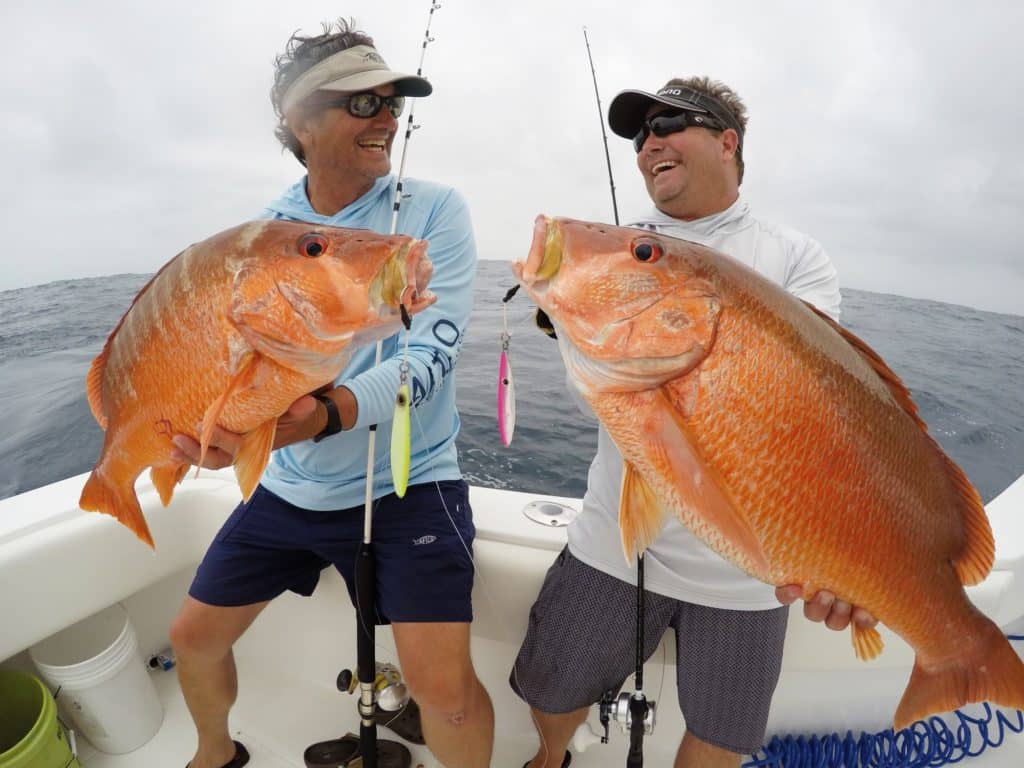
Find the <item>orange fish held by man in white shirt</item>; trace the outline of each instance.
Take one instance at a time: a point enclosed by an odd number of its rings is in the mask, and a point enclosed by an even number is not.
[[[998,627],[972,604],[963,587],[983,581],[995,561],[993,536],[978,492],[928,433],[901,381],[867,345],[818,311],[734,259],[696,244],[641,230],[539,216],[529,257],[513,267],[520,284],[554,323],[569,376],[615,442],[625,462],[619,521],[627,559],[658,535],[665,516],[672,513],[716,551],[758,579],[774,585],[802,584],[806,597],[824,589],[874,615],[914,647],[916,664],[893,721],[897,730],[928,715],[982,700],[1024,709],[1024,665]],[[866,660],[883,649],[878,630],[851,624],[856,655]]]

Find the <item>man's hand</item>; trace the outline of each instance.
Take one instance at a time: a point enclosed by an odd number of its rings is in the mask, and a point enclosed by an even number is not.
[[[846,628],[852,619],[858,627],[865,629],[874,627],[878,622],[869,612],[838,599],[830,592],[822,590],[815,594],[811,600],[805,601],[803,610],[806,618],[816,622],[825,622],[826,626],[833,630],[840,631]],[[803,588],[798,585],[786,585],[775,588],[776,598],[784,605],[788,605],[803,597]]]
[[[278,418],[274,444],[275,449],[303,440],[310,439],[322,430],[326,421],[326,415],[315,399],[309,395],[303,395],[291,405],[287,411]],[[219,469],[232,465],[242,440],[242,435],[215,426],[202,467],[213,469]],[[171,437],[175,447],[172,451],[172,459],[198,466],[200,456],[200,443],[188,436],[179,434]]]
[[[274,449],[312,438],[318,434],[326,425],[326,412],[312,396],[304,395],[294,402],[285,413],[278,417],[274,443]]]

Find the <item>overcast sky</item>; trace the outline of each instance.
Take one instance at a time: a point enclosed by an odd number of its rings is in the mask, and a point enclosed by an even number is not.
[[[435,85],[435,94],[414,104],[419,129],[408,147],[407,174],[453,184],[470,200],[481,258],[511,260],[525,256],[537,213],[612,221],[611,201],[598,115],[582,31],[588,28],[604,113],[614,93],[627,88],[655,90],[671,77],[705,73],[728,82],[746,101],[750,114],[743,193],[756,213],[807,232],[824,244],[847,287],[939,300],[1024,315],[1024,272],[1020,228],[1024,204],[1024,160],[1018,150],[1024,113],[1024,69],[1020,47],[1024,2],[779,2],[681,3],[676,0],[560,2],[556,0],[443,0],[433,19],[423,72]],[[392,68],[416,72],[430,5],[427,0],[327,2],[112,2],[104,0],[1,0],[0,23],[5,39],[0,56],[0,164],[6,181],[0,192],[0,221],[5,241],[0,261],[0,290],[74,277],[153,271],[187,245],[251,217],[302,173],[299,165],[275,143],[269,99],[273,58],[293,31],[316,32],[321,21],[351,15],[373,38]],[[620,213],[624,222],[649,205],[629,141],[608,135]]]

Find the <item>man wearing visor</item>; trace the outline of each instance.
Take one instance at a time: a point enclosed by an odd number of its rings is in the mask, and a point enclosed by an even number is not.
[[[678,698],[687,726],[675,759],[675,768],[733,768],[763,745],[769,708],[779,674],[788,613],[784,606],[802,596],[798,586],[774,588],[753,578],[708,548],[673,517],[645,553],[644,659],[652,654],[669,626],[676,631]],[[729,87],[705,77],[671,80],[656,93],[624,90],[611,101],[608,120],[613,132],[633,142],[638,165],[654,207],[630,225],[693,241],[730,254],[838,320],[840,296],[836,271],[821,245],[806,235],[755,217],[739,192],[744,173],[745,105]],[[623,559],[618,519],[623,461],[607,432],[601,427],[580,516],[568,527],[568,545],[550,569],[530,617],[530,625],[509,682],[531,707],[541,736],[538,754],[526,765],[535,768],[569,765],[568,743],[594,703],[608,690],[617,690],[635,668],[636,570]],[[805,616],[839,631],[853,620],[868,626],[876,622],[870,615],[821,592],[805,605]]]
[[[376,466],[373,491],[378,623],[390,621],[404,679],[419,707],[426,745],[446,767],[483,768],[489,765],[493,739],[493,709],[488,695],[477,678],[469,653],[473,568],[471,550],[475,529],[454,443],[460,423],[455,404],[454,367],[470,314],[477,255],[470,216],[465,200],[453,189],[417,179],[404,179],[397,232],[428,240],[436,303],[416,316],[410,330],[383,340],[382,363],[375,365],[375,347],[357,349],[332,388],[302,397],[279,419],[273,459],[251,499],[237,508],[209,548],[170,632],[183,693],[197,729],[198,743],[190,768],[239,768],[249,760],[245,746],[231,739],[227,719],[238,687],[231,647],[268,603],[286,590],[311,595],[322,569],[332,564],[342,573],[355,606],[354,567],[363,532],[369,428],[376,424]],[[406,98],[429,96],[433,87],[421,77],[391,71],[369,37],[342,20],[315,37],[293,36],[276,62],[272,100],[278,122],[275,134],[308,173],[265,208],[264,217],[390,233],[398,178],[391,172],[390,154]],[[406,348],[413,409],[409,485],[403,498],[396,497],[387,465],[394,400]],[[230,465],[240,436],[218,430],[205,465],[215,468]],[[199,462],[197,443],[181,435],[174,437],[179,460]]]

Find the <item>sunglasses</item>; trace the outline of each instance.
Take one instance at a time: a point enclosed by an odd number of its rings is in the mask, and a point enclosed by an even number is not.
[[[656,137],[663,138],[671,134],[684,131],[686,127],[702,127],[714,130],[724,130],[724,126],[716,119],[710,115],[689,111],[678,111],[680,112],[662,113],[645,120],[641,125],[640,129],[633,138],[634,150],[639,154],[649,135],[653,133]]]
[[[376,116],[385,104],[395,119],[402,114],[406,97],[397,95],[389,96],[382,96],[373,92],[362,92],[349,95],[338,95],[327,100],[321,105],[326,108],[333,107],[346,108],[349,114],[357,118],[368,119]]]

